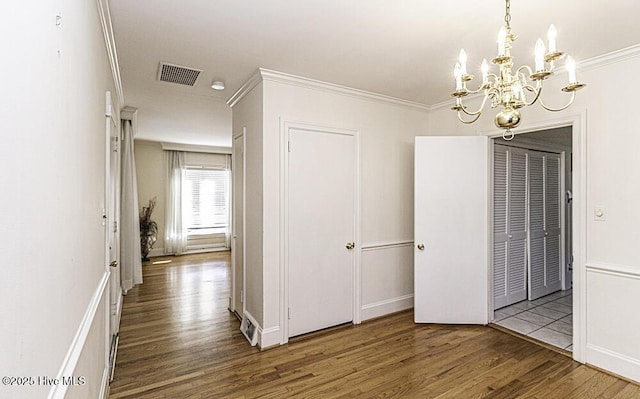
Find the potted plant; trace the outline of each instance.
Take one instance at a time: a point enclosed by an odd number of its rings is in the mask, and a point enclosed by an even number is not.
[[[156,222],[151,219],[151,216],[156,204],[156,199],[155,197],[149,201],[147,206],[143,206],[142,211],[139,217],[140,237],[142,261],[149,261],[148,255],[157,239],[158,226]]]

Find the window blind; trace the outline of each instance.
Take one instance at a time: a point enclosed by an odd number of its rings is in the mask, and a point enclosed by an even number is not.
[[[186,168],[185,174],[183,192],[184,220],[187,229],[191,231],[195,230],[228,229],[229,223],[229,170],[199,169]]]

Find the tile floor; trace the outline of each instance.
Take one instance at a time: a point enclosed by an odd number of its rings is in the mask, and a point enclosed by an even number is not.
[[[572,351],[572,290],[567,290],[554,293],[533,301],[524,301],[496,310],[494,314],[494,323],[519,333],[566,350]]]

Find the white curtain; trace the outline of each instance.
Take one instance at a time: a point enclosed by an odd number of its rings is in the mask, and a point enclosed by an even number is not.
[[[132,124],[130,120],[123,120],[124,141],[123,139],[122,165],[121,216],[121,238],[120,259],[121,265],[121,282],[122,288],[125,292],[132,288],[134,285],[143,283],[142,272],[138,204],[136,170],[135,163],[133,137],[134,135]]]
[[[231,237],[232,223],[231,225],[232,217],[232,190],[233,184],[236,184],[232,180],[232,175],[231,166],[232,164],[231,159],[231,155],[226,155],[226,166],[225,170],[227,171],[228,175],[229,183],[227,193],[228,213],[229,211],[228,220],[229,222],[225,234],[225,243],[226,248],[231,248]]]
[[[179,255],[183,253],[186,248],[187,234],[186,229],[183,223],[182,213],[183,209],[182,188],[185,169],[185,152],[179,151],[165,151],[165,156],[167,167],[167,183],[166,213],[165,242],[165,253]]]

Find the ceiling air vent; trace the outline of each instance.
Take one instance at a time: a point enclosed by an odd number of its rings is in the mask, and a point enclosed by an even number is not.
[[[194,86],[199,75],[202,71],[200,70],[182,66],[161,62],[159,63],[158,80],[166,82],[181,84],[183,85]]]

